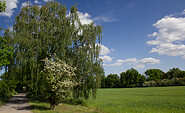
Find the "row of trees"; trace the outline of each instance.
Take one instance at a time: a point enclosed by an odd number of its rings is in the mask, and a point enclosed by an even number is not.
[[[10,59],[12,58],[13,54],[13,48],[9,46],[11,45],[7,44],[9,43],[9,40],[4,38],[4,37],[1,36],[1,33],[0,35],[0,70],[2,70],[2,66],[6,66],[6,65],[10,64]],[[6,80],[0,80],[0,99],[1,97],[3,101],[7,101],[7,99],[9,99],[14,92],[15,94],[14,88],[15,90],[15,85],[12,81]],[[0,1],[0,13],[5,12],[6,6],[6,2],[4,1]],[[4,28],[0,27],[0,33],[1,31]],[[7,72],[7,67],[6,70]]]
[[[185,71],[181,71],[180,69],[176,68],[171,69],[167,72],[166,73],[159,69],[149,69],[145,71],[145,76],[138,73],[138,71],[132,68],[130,70],[129,68],[126,72],[122,72],[120,75],[120,77],[116,74],[109,74],[106,78],[104,75],[101,81],[101,87],[103,88],[110,87],[108,88],[123,87],[134,87],[151,86],[161,86],[178,85],[185,85]]]
[[[1,80],[8,88],[5,88],[11,92],[14,90],[18,91],[22,90],[23,86],[27,87],[28,93],[29,96],[34,95],[34,96],[39,95],[46,96],[50,99],[51,109],[54,109],[55,105],[57,105],[59,98],[64,98],[68,95],[72,96],[75,98],[84,97],[87,99],[91,93],[94,98],[96,95],[96,90],[100,85],[100,80],[102,75],[104,75],[104,71],[102,65],[102,61],[99,56],[100,47],[95,43],[100,43],[102,38],[102,27],[97,25],[93,23],[86,25],[81,24],[76,6],[72,6],[69,14],[67,14],[67,10],[65,5],[63,5],[58,2],[51,2],[53,1],[47,3],[41,7],[34,5],[23,7],[19,14],[15,17],[15,21],[13,25],[13,32],[8,29],[4,30],[4,35],[0,39],[0,66],[5,68],[5,73],[1,76]],[[10,86],[15,86],[10,88]]]

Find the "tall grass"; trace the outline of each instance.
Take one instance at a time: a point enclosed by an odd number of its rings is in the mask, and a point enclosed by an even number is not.
[[[125,88],[103,89],[99,89],[97,93],[97,97],[94,101],[92,98],[86,101],[86,105],[97,108],[109,113],[159,113],[185,113],[185,86],[177,86],[175,87],[158,87],[138,88]]]

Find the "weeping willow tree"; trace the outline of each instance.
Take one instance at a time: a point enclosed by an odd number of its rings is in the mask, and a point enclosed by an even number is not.
[[[42,7],[35,5],[31,6],[23,7],[20,13],[16,16],[14,25],[13,26],[13,30],[12,37],[14,46],[14,50],[13,57],[10,64],[8,68],[9,76],[15,78],[18,82],[18,86],[27,86],[29,92],[36,95],[41,94],[47,89],[45,83],[46,78],[41,72],[44,68],[45,63],[42,59],[49,58],[55,54],[60,59],[67,63],[72,61],[72,67],[76,67],[75,73],[76,75],[73,79],[81,85],[73,87],[73,97],[76,98],[83,97],[88,98],[90,93],[95,97],[97,88],[100,84],[100,79],[104,72],[102,65],[102,61],[99,57],[100,48],[97,43],[100,43],[102,38],[102,27],[94,24],[94,23],[82,25],[78,16],[78,11],[76,6],[72,6],[69,14],[67,14],[66,6],[61,4],[57,2],[49,2],[45,4],[47,5],[42,5]]]

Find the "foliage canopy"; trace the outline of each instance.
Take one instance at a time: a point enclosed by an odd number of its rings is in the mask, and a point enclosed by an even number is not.
[[[100,77],[104,74],[102,65],[102,61],[99,56],[100,47],[95,43],[100,43],[102,38],[102,27],[94,24],[95,23],[87,24],[83,25],[80,21],[78,14],[78,9],[74,6],[72,6],[69,14],[67,14],[67,10],[65,5],[63,5],[58,2],[51,2],[53,1],[47,3],[41,7],[35,5],[23,7],[19,14],[16,16],[15,21],[13,27],[13,32],[7,30],[6,34],[3,35],[9,39],[10,44],[13,49],[13,57],[8,59],[9,63],[6,67],[8,70],[4,77],[9,80],[16,81],[18,90],[21,90],[22,86],[26,86],[29,93],[29,95],[46,95],[42,92],[46,92],[47,88],[45,76],[44,73],[39,73],[44,70],[45,63],[42,59],[48,58],[48,59],[52,58],[56,53],[56,57],[72,67],[76,67],[75,74],[76,75],[73,80],[81,84],[77,86],[73,87],[73,97],[76,98],[83,97],[88,98],[91,91],[94,98],[96,94],[96,90],[100,83]]]

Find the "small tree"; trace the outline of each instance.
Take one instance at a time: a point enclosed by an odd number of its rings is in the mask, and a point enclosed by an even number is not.
[[[50,109],[52,109],[54,110],[56,105],[58,105],[60,100],[61,99],[65,100],[68,97],[72,95],[72,90],[73,86],[77,85],[77,83],[71,79],[77,75],[73,72],[77,69],[73,67],[72,67],[70,61],[67,65],[66,62],[61,60],[55,55],[49,59],[47,58],[44,60],[45,62],[44,70],[46,71],[46,77],[48,88],[46,93],[49,98],[50,104]]]

